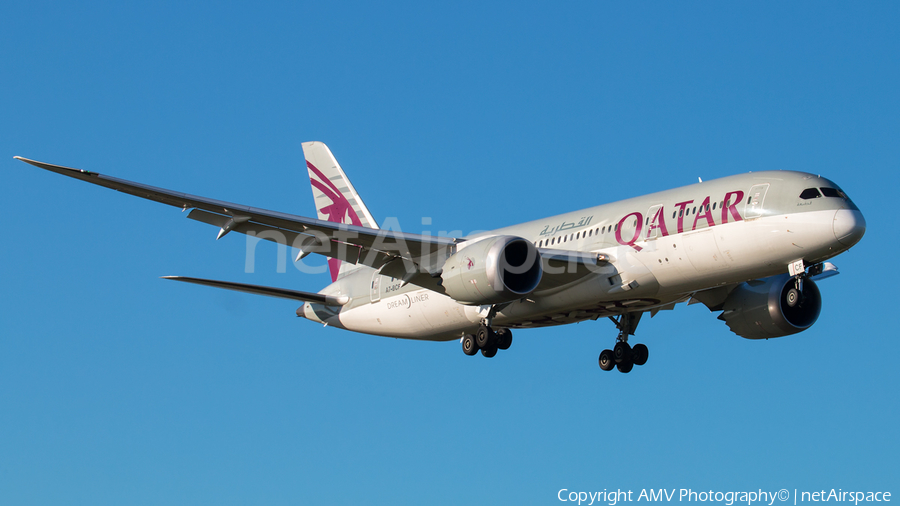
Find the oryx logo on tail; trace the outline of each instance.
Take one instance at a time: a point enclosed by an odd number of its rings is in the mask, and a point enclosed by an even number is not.
[[[318,169],[311,162],[307,161],[307,166],[310,173],[310,181],[314,190],[318,190],[326,197],[331,200],[330,204],[317,209],[320,216],[324,215],[329,222],[346,224],[348,219],[351,225],[363,226],[357,214],[353,209],[348,199],[344,197],[331,181]],[[329,258],[328,263],[332,281],[336,281],[340,271],[341,259]]]
[[[329,149],[322,142],[309,142],[303,144],[303,148],[317,213],[320,220],[353,225],[376,229],[375,221]],[[328,263],[333,282],[342,271],[353,268],[352,264],[343,264],[339,259],[329,258]]]
[[[335,185],[318,169],[311,162],[307,161],[307,166],[311,174],[310,181],[312,186],[322,192],[327,198],[331,200],[331,204],[318,209],[319,213],[324,214],[329,222],[342,223],[346,223],[349,217],[349,224],[362,226],[362,222],[352,207],[348,199],[343,196]]]

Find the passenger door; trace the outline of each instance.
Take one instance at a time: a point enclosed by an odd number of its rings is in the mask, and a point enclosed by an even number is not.
[[[768,183],[762,184],[751,186],[749,201],[746,205],[744,214],[745,220],[749,220],[761,217],[763,214],[763,206],[766,193],[769,187]]]

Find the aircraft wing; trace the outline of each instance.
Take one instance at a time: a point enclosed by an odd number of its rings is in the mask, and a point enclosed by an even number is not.
[[[611,271],[609,256],[603,253],[584,252],[541,248],[539,252],[541,256],[543,271],[543,275],[539,284],[534,293],[538,295],[544,295],[582,279],[593,273]]]
[[[453,246],[466,239],[420,235],[331,222],[197,196],[125,180],[93,172],[36,161],[17,156],[15,158],[42,169],[93,184],[186,210],[191,209],[188,218],[221,228],[217,238],[234,231],[300,249],[298,259],[313,253],[382,270],[383,274],[401,279],[440,292],[444,292],[435,276],[440,275],[443,264],[454,250]],[[537,291],[557,288],[586,276],[595,265],[605,263],[608,259],[601,255],[570,251],[541,249],[545,273]],[[199,281],[182,278],[178,280],[199,283]],[[229,288],[206,281],[204,284]]]
[[[15,158],[42,169],[100,186],[183,209],[192,209],[189,218],[220,227],[219,238],[232,231],[236,231],[297,248],[301,251],[300,256],[316,253],[348,262],[378,268],[398,259],[415,263],[422,271],[434,274],[440,271],[441,263],[438,259],[460,239],[413,234],[335,223],[187,194],[112,177],[93,172],[45,163],[16,156]]]

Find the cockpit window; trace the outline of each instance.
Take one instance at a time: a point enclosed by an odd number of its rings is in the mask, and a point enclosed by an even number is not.
[[[839,190],[841,189],[823,187],[821,188],[822,194],[826,197],[836,197],[840,198],[847,199],[846,193],[845,195],[843,191]]]
[[[800,194],[800,198],[805,200],[808,199],[818,198],[822,196],[817,188],[807,188]]]

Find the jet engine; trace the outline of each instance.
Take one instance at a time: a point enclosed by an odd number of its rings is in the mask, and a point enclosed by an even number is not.
[[[759,339],[780,337],[797,333],[807,329],[815,323],[821,311],[821,296],[819,290],[811,279],[803,279],[799,290],[795,279],[789,273],[760,280],[742,283],[728,295],[723,304],[723,313],[718,318],[723,320],[735,334],[748,339]]]
[[[522,297],[530,293],[538,286],[543,273],[540,254],[533,243],[520,237],[510,236],[496,236],[478,240],[471,244],[466,244],[446,260],[442,270],[442,285],[446,294],[461,303],[471,305],[482,305],[508,302]]]

